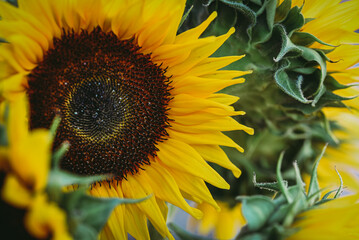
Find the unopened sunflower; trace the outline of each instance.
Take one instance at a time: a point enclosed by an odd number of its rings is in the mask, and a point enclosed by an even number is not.
[[[252,183],[253,171],[261,179],[268,181],[275,181],[275,162],[280,151],[285,151],[286,156],[283,168],[288,181],[296,181],[291,162],[297,161],[305,179],[309,180],[309,175],[314,159],[319,155],[319,150],[324,144],[330,143],[318,169],[319,182],[322,187],[336,187],[339,181],[335,169],[337,168],[343,178],[345,186],[349,186],[351,191],[359,191],[357,174],[359,169],[358,154],[358,99],[350,99],[358,94],[358,89],[349,85],[358,82],[359,69],[356,65],[359,60],[359,35],[356,31],[359,27],[358,10],[359,6],[357,1],[343,1],[337,0],[327,3],[321,0],[302,1],[280,0],[269,1],[245,0],[241,1],[229,0],[214,0],[205,5],[197,1],[189,1],[188,8],[193,4],[193,9],[182,29],[193,26],[198,20],[216,10],[219,16],[206,32],[208,34],[219,34],[228,26],[235,26],[237,31],[215,55],[243,53],[246,57],[232,65],[230,69],[253,69],[253,73],[245,77],[247,83],[225,89],[224,92],[241,95],[242,101],[237,102],[236,107],[247,112],[245,124],[254,128],[256,132],[255,136],[247,136],[233,132],[229,135],[247,148],[246,154],[239,155],[231,149],[225,150],[231,159],[241,164],[243,171],[242,181],[238,181],[228,174],[225,178],[231,185],[230,193],[216,189],[210,189],[216,200],[229,202],[238,195],[268,194],[259,187],[255,187]],[[213,226],[215,234],[219,229]],[[227,170],[221,171],[226,174]],[[347,106],[353,109],[348,110]],[[243,216],[238,216],[238,220]]]
[[[359,5],[357,1],[348,1],[344,2],[337,0],[324,5],[322,0],[314,0],[304,3],[302,11],[303,15],[308,19],[314,19],[303,26],[302,31],[308,32],[314,35],[326,43],[337,46],[335,48],[324,46],[316,42],[310,47],[331,50],[327,55],[332,61],[328,62],[327,66],[327,70],[336,80],[342,84],[351,84],[359,82],[359,67],[355,65],[359,62],[359,34],[355,32],[359,27],[359,18],[357,14],[359,9]],[[334,132],[337,139],[340,143],[336,146],[329,146],[327,151],[318,170],[319,179],[321,186],[335,186],[337,183],[335,168],[339,170],[346,186],[350,187],[351,191],[359,192],[359,184],[356,175],[359,171],[359,165],[358,158],[359,154],[358,149],[359,131],[358,133],[359,122],[357,109],[359,105],[358,98],[353,99],[344,103],[351,108],[351,111],[345,108],[324,108],[324,112],[329,120],[335,122],[339,129]],[[359,93],[357,88],[344,88],[336,92],[347,97],[357,96]],[[302,1],[293,1],[293,5],[302,6]]]
[[[253,130],[238,123],[229,116],[245,114],[229,106],[237,101],[237,97],[214,93],[227,86],[243,82],[243,78],[231,80],[245,74],[239,71],[221,71],[220,69],[242,57],[236,56],[209,58],[234,31],[233,27],[224,35],[217,37],[198,38],[215,17],[215,13],[197,27],[177,35],[177,31],[184,10],[185,0],[128,1],[116,0],[109,1],[99,0],[83,1],[18,0],[18,8],[0,1],[0,37],[7,42],[0,44],[0,89],[2,98],[16,99],[18,94],[24,92],[28,93],[30,105],[29,128],[48,128],[56,115],[62,118],[54,143],[54,150],[67,140],[71,146],[61,163],[62,168],[74,173],[84,175],[112,174],[112,178],[96,184],[91,190],[92,195],[106,197],[140,198],[153,194],[151,198],[136,205],[120,206],[115,209],[101,235],[105,239],[127,239],[127,232],[137,239],[148,239],[147,218],[161,235],[173,238],[166,226],[167,202],[178,206],[197,218],[201,217],[201,212],[189,206],[183,197],[200,202],[206,202],[218,208],[206,186],[205,181],[219,188],[229,189],[227,182],[210,167],[205,160],[216,163],[231,170],[237,178],[241,171],[229,161],[218,145],[229,146],[244,151],[220,131],[243,130],[251,134]]]

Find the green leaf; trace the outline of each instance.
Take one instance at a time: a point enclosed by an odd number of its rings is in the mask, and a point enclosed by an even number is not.
[[[274,204],[270,198],[265,196],[253,196],[249,197],[237,197],[236,200],[238,200],[242,201],[242,207],[241,205],[242,213],[247,222],[248,228],[250,231],[254,231],[258,230],[264,226],[266,224],[267,220],[273,212],[275,208]]]
[[[86,189],[81,189],[76,191],[63,194],[62,199],[60,203],[62,208],[67,212],[67,217],[71,232],[75,239],[83,240],[92,239],[97,239],[98,234],[106,223],[111,213],[116,206],[120,204],[131,204],[140,202],[145,200],[148,198],[138,199],[131,199],[109,198],[98,198],[90,196],[86,194]]]
[[[179,240],[213,240],[213,238],[209,238],[201,236],[196,235],[187,231],[183,229],[174,223],[172,222],[170,223],[168,223],[168,225],[169,229],[173,231],[177,236]]]
[[[241,236],[235,239],[238,240],[267,240],[267,237],[262,234],[258,233],[252,233],[252,234],[245,236]]]
[[[66,186],[77,185],[83,185],[88,186],[93,183],[96,182],[102,181],[111,178],[107,175],[88,176],[76,175],[72,173],[61,170],[52,170],[54,171],[50,171],[50,175],[49,177],[48,184],[49,188],[53,187],[57,188],[61,188]]]

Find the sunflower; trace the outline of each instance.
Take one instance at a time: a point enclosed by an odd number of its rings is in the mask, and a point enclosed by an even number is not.
[[[217,201],[218,204],[221,210],[217,211],[214,207],[208,204],[204,203],[198,205],[198,209],[200,209],[203,213],[203,218],[198,221],[192,218],[189,221],[189,228],[193,230],[194,227],[198,227],[199,233],[203,235],[207,235],[214,230],[214,238],[223,240],[228,239],[233,239],[238,232],[239,228],[245,225],[245,220],[242,216],[240,203],[235,204],[234,206],[230,206],[227,202]]]
[[[26,92],[30,102],[29,128],[48,128],[56,115],[60,115],[62,120],[54,140],[54,150],[65,140],[72,145],[60,164],[63,169],[82,175],[111,174],[112,178],[94,185],[90,191],[95,196],[129,198],[140,198],[153,194],[151,198],[136,205],[119,206],[115,209],[100,236],[105,239],[127,239],[127,233],[138,239],[148,239],[147,218],[161,235],[173,238],[166,226],[167,201],[177,206],[199,219],[203,214],[198,210],[189,206],[184,198],[201,203],[206,202],[219,209],[206,186],[205,181],[219,188],[229,189],[229,185],[206,161],[215,163],[231,170],[237,178],[241,171],[230,162],[218,145],[230,146],[242,151],[244,150],[220,131],[243,130],[252,135],[253,130],[236,122],[231,116],[245,114],[241,111],[235,111],[230,105],[239,99],[230,95],[215,93],[224,87],[243,82],[238,77],[249,72],[218,70],[239,59],[241,56],[209,58],[234,31],[233,27],[223,36],[198,38],[215,17],[215,13],[197,27],[176,35],[186,3],[182,0],[126,1],[120,0],[104,1],[100,0],[82,1],[18,0],[18,8],[0,1],[0,35],[6,42],[0,46],[0,90],[3,98],[16,100],[19,94]]]
[[[48,197],[45,192],[46,182],[50,165],[50,154],[52,139],[51,135],[48,130],[38,129],[28,132],[26,116],[26,99],[24,95],[17,101],[6,104],[4,101],[1,105],[1,112],[0,116],[2,123],[1,131],[6,129],[6,132],[2,132],[3,142],[7,145],[0,146],[0,158],[2,163],[0,166],[0,183],[1,195],[0,199],[1,219],[1,229],[6,233],[11,233],[13,238],[18,239],[35,239],[52,237],[52,239],[72,239],[67,231],[66,218],[66,214],[58,207],[56,203],[48,201]],[[8,106],[8,117],[5,121],[4,114],[5,106]]]
[[[276,86],[273,81],[272,72],[267,70],[261,71],[266,62],[260,62],[262,58],[267,57],[262,51],[265,45],[257,42],[262,30],[263,36],[267,36],[264,27],[263,19],[276,15],[277,19],[283,18],[283,10],[279,5],[285,1],[278,0],[276,9],[269,10],[269,1],[262,1],[262,7],[255,1],[242,1],[237,5],[233,4],[233,10],[220,0],[206,8],[201,7],[197,12],[210,12],[214,9],[222,10],[222,22],[218,21],[217,25],[210,30],[216,32],[224,23],[231,24],[233,20],[226,17],[232,12],[237,12],[243,19],[238,17],[237,24],[243,27],[244,32],[252,30],[252,38],[248,39],[241,35],[232,41],[227,51],[230,52],[247,44],[254,44],[246,51],[251,58],[247,58],[247,65],[251,67],[256,66],[256,70],[249,77],[247,84],[253,84],[234,89],[232,92],[249,93],[250,97],[242,100],[248,101],[246,110],[250,113],[247,119],[254,119],[251,124],[258,131],[255,138],[249,136],[247,141],[249,157],[233,154],[233,159],[238,159],[250,166],[247,172],[252,173],[254,167],[258,169],[257,174],[266,177],[271,174],[269,166],[274,166],[270,159],[276,159],[277,155],[272,158],[274,154],[284,150],[291,155],[293,150],[297,151],[293,161],[302,158],[299,162],[313,164],[308,159],[302,156],[312,152],[311,146],[292,139],[288,137],[294,124],[300,123],[301,127],[309,121],[300,122],[302,117],[316,118],[318,114],[304,114],[299,111],[298,120],[294,117],[291,106],[282,100],[278,92],[271,90],[268,86]],[[321,0],[305,1],[301,0],[286,1],[293,7],[302,7],[301,12],[306,19],[306,23],[298,31],[310,33],[320,40],[333,46],[327,46],[316,42],[307,47],[314,49],[324,49],[331,61],[327,61],[327,76],[335,78],[340,84],[351,84],[358,81],[359,68],[355,66],[359,59],[359,34],[355,32],[359,28],[358,13],[359,5],[357,1],[332,1],[328,3]],[[358,109],[359,105],[358,98],[343,102],[353,109],[343,108],[331,108],[327,107],[322,110],[329,121],[338,128],[332,134],[339,141],[326,149],[326,153],[319,165],[318,171],[320,186],[335,188],[338,184],[339,180],[335,170],[336,168],[343,179],[345,186],[349,186],[351,190],[357,192],[359,188],[359,182],[357,176],[359,169],[358,155],[359,123]],[[249,184],[243,185],[243,179],[240,183],[236,181],[231,183],[231,191],[234,197],[240,194],[252,194],[258,189],[243,191]],[[358,95],[358,89],[353,87],[335,92],[341,96],[350,97]],[[256,21],[251,21],[242,13],[247,7],[257,14]],[[287,116],[281,117],[275,115],[276,110],[280,112],[289,106],[291,111]],[[290,30],[294,27],[295,15],[283,24],[291,23],[287,34],[291,34]],[[263,87],[256,88],[262,93],[250,91],[251,87],[256,87],[256,84]],[[274,59],[268,59],[269,63],[267,67],[276,66]],[[283,123],[285,118],[297,120],[292,121],[293,125]],[[225,193],[216,194],[213,190],[215,198],[222,198]],[[310,175],[306,174],[304,178],[309,184]],[[266,102],[269,107],[263,107],[261,100]],[[302,153],[298,151],[303,144],[304,147]],[[252,28],[251,24],[257,24],[258,28]],[[268,41],[267,37],[263,37],[263,42]],[[242,215],[238,214],[237,220],[241,219]],[[287,131],[280,132],[280,127]],[[216,218],[215,222],[224,220]],[[242,10],[233,11],[237,7]],[[319,124],[324,126],[322,119]],[[243,68],[244,63],[237,68]],[[211,230],[216,229],[214,224]],[[253,163],[256,158],[260,160]],[[315,146],[316,149],[323,146]],[[312,142],[317,143],[318,139]],[[253,117],[257,113],[257,118]],[[313,140],[309,139],[307,143]]]
[[[351,196],[341,197],[330,201],[324,204],[318,206],[303,213],[298,216],[292,227],[299,230],[287,239],[289,240],[305,239],[312,240],[310,239],[321,240],[321,239],[330,240],[344,239],[353,240],[359,238],[359,230],[356,223],[359,221],[359,208],[358,195],[353,195]],[[335,221],[332,220],[335,215]]]
[[[359,68],[355,66],[359,61],[359,34],[355,32],[359,27],[359,18],[357,14],[359,8],[359,4],[355,1],[348,1],[344,2],[337,0],[324,5],[322,0],[312,0],[305,3],[303,7],[302,12],[305,18],[314,20],[308,22],[301,30],[312,34],[326,43],[336,46],[335,49],[314,42],[311,48],[332,49],[327,55],[332,61],[327,63],[327,71],[338,81],[343,84],[351,84],[359,81]],[[354,191],[359,191],[359,186],[358,181],[354,171],[359,172],[358,152],[359,126],[359,117],[356,109],[359,107],[359,103],[356,98],[345,103],[354,110],[350,111],[344,108],[324,108],[323,110],[329,120],[334,121],[342,128],[333,133],[340,142],[337,146],[329,146],[319,166],[318,173],[321,186],[334,186],[338,184],[337,176],[335,173],[335,167],[337,167],[339,172],[343,175],[344,184],[350,187]],[[357,96],[359,92],[355,87],[338,91],[339,95],[348,97]],[[292,5],[302,6],[303,1],[295,0]]]

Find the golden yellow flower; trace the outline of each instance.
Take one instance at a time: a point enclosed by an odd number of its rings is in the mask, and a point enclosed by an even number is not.
[[[16,101],[8,103],[2,101],[0,118],[4,121],[1,123],[6,125],[7,141],[8,145],[0,147],[1,155],[1,160],[3,164],[0,168],[1,178],[0,182],[1,190],[0,206],[2,215],[1,220],[3,229],[8,233],[10,232],[14,238],[18,237],[22,239],[29,237],[34,237],[42,239],[52,237],[52,239],[64,240],[71,239],[67,229],[66,214],[56,204],[48,201],[45,193],[45,189],[50,165],[52,137],[48,131],[44,129],[28,130],[27,121],[27,100],[24,93]],[[8,116],[4,120],[4,110],[8,108]],[[23,221],[24,227],[21,226]]]
[[[288,238],[288,240],[300,240],[304,239],[311,240],[332,240],[343,239],[354,240],[359,238],[359,230],[357,226],[357,223],[359,219],[359,208],[358,195],[352,195],[335,199],[305,212],[298,216],[292,227],[298,230],[297,232]]]
[[[227,203],[222,201],[217,201],[220,208],[220,212],[212,206],[208,204],[204,203],[198,205],[198,209],[200,209],[203,213],[203,218],[199,221],[191,218],[189,222],[189,228],[193,230],[197,227],[200,234],[207,235],[214,230],[214,236],[216,239],[225,240],[233,239],[238,232],[241,226],[245,226],[245,220],[242,216],[241,209],[241,204],[237,203],[235,206],[231,206]]]
[[[185,6],[185,0],[155,0],[151,1],[137,0],[87,0],[61,1],[39,0],[19,0],[19,9],[0,1],[0,37],[9,42],[0,46],[0,90],[3,98],[16,99],[19,93],[28,92],[30,105],[29,124],[31,128],[49,127],[56,114],[63,117],[53,144],[55,149],[64,141],[68,141],[71,146],[61,163],[62,168],[82,175],[113,174],[113,179],[95,185],[90,192],[95,196],[110,197],[140,198],[153,194],[150,199],[135,205],[121,205],[115,209],[101,235],[105,239],[127,239],[127,232],[137,239],[149,239],[147,224],[148,218],[158,232],[169,238],[173,238],[166,226],[167,202],[174,204],[199,219],[202,215],[200,211],[189,206],[184,198],[190,199],[200,203],[206,202],[218,208],[206,186],[205,181],[219,188],[228,189],[230,185],[205,162],[213,162],[231,170],[237,178],[241,171],[231,163],[218,145],[228,146],[243,150],[220,131],[243,130],[251,134],[253,130],[236,122],[229,116],[245,114],[233,109],[230,105],[237,101],[237,97],[215,93],[223,88],[244,81],[236,78],[247,73],[236,71],[221,71],[220,69],[242,57],[238,56],[209,58],[234,31],[233,27],[224,36],[198,38],[216,16],[215,12],[199,26],[177,35],[177,31]]]

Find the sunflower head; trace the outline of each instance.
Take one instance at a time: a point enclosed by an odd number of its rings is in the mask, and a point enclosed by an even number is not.
[[[173,239],[166,226],[167,202],[180,207],[196,218],[201,218],[200,210],[190,207],[183,197],[199,202],[206,202],[218,208],[206,186],[205,181],[217,187],[228,189],[229,185],[206,161],[212,162],[230,169],[237,178],[241,172],[227,157],[219,145],[229,146],[244,151],[221,131],[243,130],[252,135],[254,130],[235,121],[231,116],[245,114],[230,106],[239,99],[233,96],[217,92],[226,87],[243,81],[240,76],[249,72],[220,70],[243,56],[210,57],[234,32],[235,28],[228,28],[226,33],[217,37],[199,38],[216,16],[216,12],[196,27],[177,35],[186,1],[170,0],[145,1],[141,0],[129,1],[116,0],[110,1],[74,1],[56,2],[48,0],[19,0],[17,8],[0,1],[0,36],[9,43],[0,45],[0,82],[1,98],[16,99],[19,93],[26,93],[29,98],[30,110],[26,124],[30,129],[49,128],[56,115],[62,119],[57,130],[52,151],[58,149],[65,140],[70,146],[60,164],[62,169],[84,177],[100,174],[112,175],[104,181],[98,181],[89,191],[93,196],[124,198],[142,198],[152,194],[152,198],[135,205],[117,207],[100,235],[105,238],[126,239],[128,233],[136,238],[149,238],[147,218],[160,234]]]

